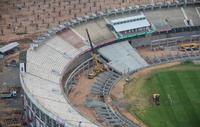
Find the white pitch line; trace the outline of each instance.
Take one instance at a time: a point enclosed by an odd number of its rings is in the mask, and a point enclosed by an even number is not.
[[[170,95],[168,93],[168,98],[170,101],[171,105],[173,105],[173,101]]]

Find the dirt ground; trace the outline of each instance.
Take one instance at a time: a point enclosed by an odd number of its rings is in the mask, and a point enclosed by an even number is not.
[[[139,47],[141,48],[137,48],[137,50],[139,53],[143,58],[148,57],[152,58],[153,57],[162,57],[168,55],[174,55],[174,57],[177,53],[182,54],[186,53],[185,52],[176,50],[159,50],[153,51],[149,48],[151,47]]]
[[[151,47],[150,46],[146,47],[141,47],[137,48],[138,53],[144,58],[147,57],[151,57],[149,58],[156,57],[162,57],[168,55],[173,55],[173,56],[177,55],[177,53],[180,55],[182,55],[186,53],[183,51],[178,50],[178,45],[175,45],[171,46],[165,47],[165,49],[161,50],[159,48],[156,50],[151,50]],[[194,43],[200,44],[200,42],[198,41],[192,41],[193,44]],[[181,44],[186,44],[191,43],[191,42],[181,42]]]
[[[100,123],[99,122],[94,110],[90,108],[87,108],[85,105],[85,100],[88,99],[92,99],[93,97],[90,93],[91,86],[92,86],[95,81],[95,77],[94,79],[88,79],[86,74],[82,73],[79,78],[78,81],[77,85],[76,85],[70,93],[68,97],[68,98],[73,105],[82,115],[86,117],[90,120],[96,123]]]
[[[20,84],[19,73],[19,68],[17,67],[4,67],[3,72],[0,72],[0,93],[10,92],[10,90],[16,90],[17,92],[17,97],[13,98],[5,98],[7,99],[0,98],[0,125],[2,125],[4,127],[10,127],[15,121],[17,124],[13,126],[17,127],[21,127],[23,107],[23,103],[21,95],[23,94],[22,91]]]

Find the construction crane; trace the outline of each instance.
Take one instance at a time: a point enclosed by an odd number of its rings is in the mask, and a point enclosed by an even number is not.
[[[90,45],[92,53],[93,66],[92,71],[89,72],[88,77],[90,79],[92,79],[100,73],[103,72],[103,68],[101,64],[99,63],[97,59],[97,55],[96,50],[95,50],[91,41],[91,39],[87,28],[86,27],[86,31]]]

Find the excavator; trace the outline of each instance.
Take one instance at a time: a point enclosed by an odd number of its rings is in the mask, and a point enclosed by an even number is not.
[[[88,77],[89,79],[93,79],[95,77],[100,73],[104,71],[103,66],[98,62],[97,57],[97,53],[93,46],[93,44],[92,44],[90,36],[87,27],[86,30],[87,35],[90,45],[92,53],[93,66],[91,71],[89,72]]]

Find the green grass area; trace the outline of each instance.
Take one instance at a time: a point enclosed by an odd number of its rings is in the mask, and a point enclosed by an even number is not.
[[[177,65],[173,67],[157,70],[152,73],[139,78],[125,86],[125,97],[129,100],[129,104],[127,108],[130,113],[137,117],[142,121],[148,126],[153,127],[200,127],[200,65],[195,65],[191,63],[184,63],[186,64]],[[152,97],[152,93],[160,93],[160,100],[161,104],[158,106],[153,102]]]

